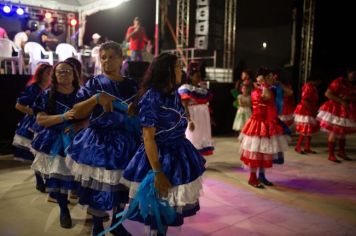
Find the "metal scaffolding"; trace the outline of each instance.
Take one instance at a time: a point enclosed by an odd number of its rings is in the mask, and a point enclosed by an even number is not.
[[[223,67],[229,69],[233,69],[234,65],[235,58],[236,40],[236,20],[237,0],[225,0],[225,8],[224,29],[224,46],[223,63]]]
[[[315,8],[315,4],[316,0],[304,0],[303,9],[303,17],[301,37],[301,43],[300,66],[299,71],[300,81],[305,83],[310,75],[312,63],[313,42],[314,34],[314,26]]]
[[[189,10],[190,0],[177,0],[177,13],[176,28],[177,46],[176,44],[177,49],[180,49],[187,48],[189,43]]]

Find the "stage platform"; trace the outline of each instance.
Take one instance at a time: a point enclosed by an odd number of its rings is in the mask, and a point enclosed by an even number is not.
[[[181,228],[169,228],[168,236],[192,236],[211,235],[215,236],[274,235],[311,235],[315,236],[338,235],[355,235],[356,229],[356,146],[356,135],[350,136],[347,148],[354,161],[344,161],[338,165],[327,160],[326,134],[319,133],[313,142],[318,154],[308,155],[301,155],[294,152],[292,146],[286,154],[286,163],[282,166],[275,166],[267,175],[276,186],[263,189],[256,189],[247,184],[248,172],[241,168],[238,152],[238,143],[236,137],[215,137],[216,151],[215,155],[208,157],[208,168],[204,176],[204,190],[201,200],[201,211],[195,216],[187,220]],[[29,169],[29,165],[13,161],[11,155],[0,156],[0,235],[49,235],[53,236],[90,235],[91,220],[84,209],[72,202],[70,207],[74,225],[72,229],[62,229],[59,225],[59,209],[56,204],[47,202],[47,195],[35,190],[33,172]],[[123,223],[134,236],[142,236],[144,231],[143,225],[128,221]],[[106,222],[107,227],[111,222]]]

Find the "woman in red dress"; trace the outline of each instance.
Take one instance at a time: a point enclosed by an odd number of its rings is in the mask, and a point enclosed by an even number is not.
[[[241,153],[241,161],[250,168],[250,177],[248,183],[253,186],[259,188],[263,188],[263,184],[269,186],[274,185],[266,179],[264,172],[265,168],[271,168],[275,157],[279,156],[288,149],[288,137],[285,133],[283,127],[277,118],[277,110],[273,93],[269,87],[273,84],[272,73],[269,69],[262,68],[258,71],[256,79],[259,86],[252,92],[251,97],[253,110],[252,115],[243,128],[239,138],[241,141],[240,147]],[[257,180],[257,168],[260,172]]]
[[[329,100],[320,107],[317,118],[320,122],[320,126],[322,130],[328,132],[329,134],[328,138],[329,160],[337,163],[341,162],[335,156],[334,151],[336,138],[339,138],[339,145],[338,156],[345,160],[351,160],[345,153],[345,145],[346,143],[345,136],[356,132],[356,112],[355,105],[356,89],[352,83],[356,78],[356,68],[353,68],[349,70],[348,69],[346,77],[339,77],[332,82],[325,93],[325,95]]]
[[[321,83],[321,79],[311,80],[303,85],[302,92],[301,101],[297,106],[294,112],[294,116],[296,127],[296,131],[299,135],[299,137],[295,149],[295,151],[302,154],[311,153],[317,153],[311,149],[310,145],[311,141],[311,135],[312,135],[319,131],[319,124],[317,120],[316,121],[316,117],[318,110],[318,103],[319,99],[317,87]],[[304,146],[304,150],[302,150],[301,146],[304,139],[305,141]]]

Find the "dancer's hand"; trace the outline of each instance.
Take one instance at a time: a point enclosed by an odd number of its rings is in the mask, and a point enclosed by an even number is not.
[[[31,107],[27,106],[26,107],[28,111],[27,114],[31,115],[35,114],[33,112],[33,109]]]
[[[163,172],[158,172],[155,177],[154,184],[155,188],[159,191],[159,196],[162,197],[167,197],[168,195],[168,189],[172,187],[171,183],[170,182]]]
[[[135,116],[136,114],[136,109],[134,104],[132,103],[131,102],[128,106],[128,111],[127,112],[129,116]]]
[[[111,112],[113,111],[113,107],[112,103],[115,99],[114,97],[109,95],[105,93],[99,93],[101,94],[95,96],[98,96],[97,103],[98,101],[98,104],[102,105],[105,112]]]
[[[64,119],[67,120],[73,120],[74,118],[74,113],[73,109],[70,110],[64,113]]]

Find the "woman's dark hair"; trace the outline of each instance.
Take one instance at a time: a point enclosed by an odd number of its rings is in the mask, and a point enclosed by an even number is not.
[[[66,64],[70,66],[72,68],[73,72],[73,78],[74,78],[72,83],[75,93],[79,88],[79,75],[77,71],[75,66],[71,63],[67,61],[63,61],[58,63],[53,67],[52,80],[52,81],[49,93],[48,110],[48,114],[55,114],[56,101],[58,84],[57,78],[55,72],[56,68],[61,64]]]
[[[175,87],[176,79],[175,70],[175,66],[178,59],[175,55],[168,53],[162,53],[152,61],[146,72],[140,85],[140,89],[138,95],[133,103],[131,107],[131,114],[137,114],[137,109],[138,103],[141,97],[151,88],[153,88],[165,94],[169,94]]]
[[[31,78],[27,83],[26,86],[30,86],[29,85],[35,84],[39,85],[42,81],[43,79],[43,75],[47,68],[51,68],[53,67],[49,64],[45,63],[40,63],[36,68],[36,70],[34,74]]]
[[[70,57],[66,59],[63,61],[68,62],[74,65],[79,76],[80,78],[82,74],[82,66],[81,62],[76,58],[74,57]]]
[[[257,72],[255,77],[257,78],[258,76],[263,75],[261,76],[266,76],[272,73],[272,72],[269,68],[265,67],[260,67]]]
[[[170,93],[172,89],[174,89],[176,81],[175,68],[176,63],[178,58],[175,55],[167,53],[162,53],[157,57],[153,60],[145,74],[142,81],[140,90],[139,94],[141,98],[148,89],[153,88],[163,93]]]
[[[121,47],[119,44],[113,41],[108,41],[100,45],[99,51],[99,55],[103,50],[110,50],[110,49],[114,51],[119,57],[123,58],[123,55]]]
[[[63,61],[68,62],[74,65],[79,76],[79,83],[80,85],[84,85],[86,83],[87,79],[83,74],[82,71],[82,64],[77,58],[73,57],[70,57]]]
[[[193,61],[189,63],[187,70],[186,81],[187,83],[191,83],[191,77],[196,73],[201,72],[200,69],[200,63],[196,62],[193,62]]]

